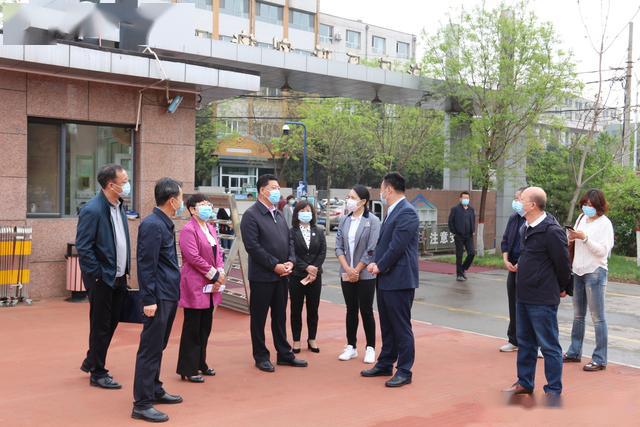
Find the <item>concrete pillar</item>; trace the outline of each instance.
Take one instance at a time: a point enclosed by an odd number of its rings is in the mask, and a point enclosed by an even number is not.
[[[501,162],[501,172],[497,178],[496,213],[496,239],[498,243],[501,239],[503,234],[509,217],[513,212],[511,205],[515,191],[519,188],[526,185],[526,142],[521,138],[519,142],[509,147],[507,152]]]
[[[443,172],[443,190],[454,190],[458,191],[467,190],[471,190],[471,183],[468,168],[450,168],[445,165]],[[445,149],[445,159],[450,157],[450,153],[455,152],[454,148],[456,143],[468,135],[470,131],[467,127],[456,126],[458,127],[452,129],[451,122],[451,113],[445,112],[444,117]]]

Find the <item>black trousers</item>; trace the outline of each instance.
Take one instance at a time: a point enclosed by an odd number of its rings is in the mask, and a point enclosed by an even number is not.
[[[507,334],[509,342],[515,346],[518,345],[516,329],[516,272],[509,272],[507,280],[507,289],[509,309],[509,322]]]
[[[206,355],[208,339],[212,328],[213,306],[207,309],[196,309],[184,308],[184,318],[179,350],[177,369],[177,374],[185,376],[194,376],[199,374],[199,371],[205,371],[209,368],[206,361]]]
[[[411,309],[416,289],[407,289],[391,291],[378,290],[377,299],[382,338],[382,348],[376,364],[377,367],[386,370],[391,370],[395,362],[398,372],[410,376],[415,357],[415,345],[411,322]]]
[[[90,320],[89,346],[83,366],[89,368],[94,378],[101,378],[106,376],[108,371],[105,367],[108,348],[118,324],[126,296],[127,289],[126,284],[126,276],[116,278],[114,289],[101,281],[91,283],[89,277],[84,281],[87,285],[90,308],[89,316]]]
[[[300,341],[302,328],[302,310],[306,299],[306,308],[308,335],[309,340],[316,340],[318,321],[318,311],[322,286],[322,279],[320,273],[312,284],[303,285],[299,282],[307,276],[300,277],[292,276],[289,283],[290,285],[289,290],[291,303],[290,310],[290,318],[293,341]]]
[[[265,334],[264,329],[268,312],[271,311],[271,329],[278,360],[294,360],[294,355],[286,336],[286,309],[288,297],[288,277],[275,282],[262,282],[250,281],[250,326],[252,342],[253,356],[256,362],[266,361],[270,359],[270,353],[265,344]]]
[[[145,317],[143,329],[140,338],[140,342],[136,359],[134,383],[134,406],[139,409],[147,409],[152,406],[155,399],[164,395],[165,391],[159,377],[161,368],[162,354],[167,345],[177,308],[177,301],[160,300],[157,304],[157,309],[154,317]]]
[[[359,321],[359,313],[362,318],[367,344],[365,345],[375,348],[376,335],[375,320],[373,312],[373,304],[376,287],[376,279],[369,280],[361,280],[355,283],[341,281],[341,286],[347,309],[346,316],[346,327],[347,343],[356,349],[357,336],[357,332]]]
[[[472,263],[475,256],[475,251],[474,247],[473,236],[463,236],[455,235],[454,239],[456,251],[456,271],[457,275],[462,275],[464,271],[468,270]],[[465,249],[467,254],[464,263],[462,260]]]

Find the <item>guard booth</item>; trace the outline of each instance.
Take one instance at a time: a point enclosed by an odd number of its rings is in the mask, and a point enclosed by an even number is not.
[[[17,305],[19,302],[30,305],[32,302],[28,295],[28,285],[30,281],[29,259],[32,251],[32,231],[31,227],[10,227],[4,226],[0,228],[0,306],[8,307]]]
[[[249,303],[250,293],[248,277],[248,255],[244,247],[242,240],[240,226],[240,220],[235,198],[233,194],[204,194],[211,203],[215,209],[228,209],[230,218],[229,220],[213,218],[208,222],[216,224],[218,229],[220,225],[230,227],[235,233],[231,234],[217,233],[220,240],[220,246],[228,246],[223,244],[223,241],[231,241],[230,249],[223,249],[225,256],[224,270],[227,278],[224,291],[222,293],[222,299],[221,306],[245,313],[249,314]],[[191,195],[186,193],[184,196],[185,200]],[[181,263],[181,256],[179,253],[179,259]]]

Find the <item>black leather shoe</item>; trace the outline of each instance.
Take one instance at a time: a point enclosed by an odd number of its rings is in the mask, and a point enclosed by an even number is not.
[[[177,395],[172,395],[168,393],[164,392],[166,393],[160,397],[156,398],[153,403],[160,404],[178,404],[183,402],[183,398],[181,396]]]
[[[295,359],[295,358],[291,360],[279,360],[277,361],[277,365],[291,366],[294,367],[307,367],[308,365],[307,361],[300,359]]]
[[[90,385],[93,386],[102,388],[107,389],[121,389],[122,385],[117,382],[110,376],[106,376],[101,378],[97,378],[91,377],[90,380]]]
[[[86,373],[90,373],[91,369],[91,368],[88,363],[87,359],[84,359],[81,365],[80,370]]]
[[[390,376],[394,375],[391,369],[386,370],[379,368],[375,366],[373,368],[366,370],[361,371],[361,376],[366,377]]]
[[[412,380],[411,376],[404,375],[399,373],[396,373],[392,378],[385,382],[385,386],[388,387],[401,387],[408,384],[411,384]]]
[[[264,372],[273,372],[276,370],[275,369],[271,362],[267,360],[267,361],[257,362],[256,361],[255,366],[260,370]]]
[[[296,354],[299,354],[301,351],[301,349],[299,348],[292,348],[292,352]]]
[[[159,411],[152,407],[147,409],[138,409],[134,408],[131,415],[132,418],[152,422],[165,422],[169,420],[169,417],[165,414]]]
[[[314,353],[319,353],[320,351],[319,347],[312,347],[309,343],[309,339],[307,342],[308,346],[308,350],[309,350]]]
[[[181,375],[181,379],[184,380],[186,380],[193,383],[204,383],[205,380],[204,379],[201,375],[187,376]]]
[[[202,372],[202,375],[209,376],[214,376],[216,375],[216,371],[212,368],[209,368],[205,370],[200,371]]]

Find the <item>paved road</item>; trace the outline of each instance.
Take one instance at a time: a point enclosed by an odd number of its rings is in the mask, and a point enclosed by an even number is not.
[[[506,271],[499,270],[483,273],[470,273],[468,282],[457,282],[454,275],[420,272],[420,287],[417,291],[412,313],[414,319],[429,322],[435,324],[497,337],[505,337],[508,323],[508,305],[506,291]],[[609,283],[606,298],[606,311],[609,330],[609,361],[640,367],[640,286],[615,283]],[[338,260],[328,254],[324,267],[322,299],[344,304],[338,274]],[[571,298],[567,297],[562,301],[559,312],[559,324],[562,344],[564,351],[569,347],[573,313]],[[595,343],[594,330],[588,313],[587,325],[583,353],[590,356]],[[332,246],[335,239],[333,235],[328,238],[328,246]],[[496,345],[497,352],[502,342]]]

